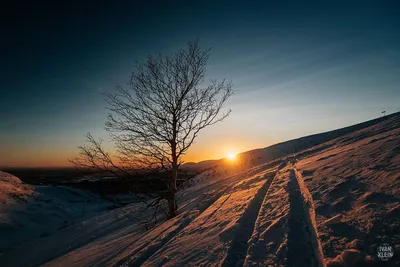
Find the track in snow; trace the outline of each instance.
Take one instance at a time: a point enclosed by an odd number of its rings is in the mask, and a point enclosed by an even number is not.
[[[290,207],[288,223],[287,257],[285,264],[285,266],[307,266],[311,267],[316,266],[324,266],[321,250],[321,248],[313,222],[315,219],[310,216],[314,216],[312,200],[307,189],[306,188],[299,173],[294,170],[296,169],[291,169],[289,177],[290,179],[288,186]]]
[[[247,209],[237,223],[239,224],[236,230],[237,232],[234,237],[230,245],[229,249],[222,265],[223,266],[242,266],[244,261],[247,254],[248,246],[248,242],[253,232],[254,228],[261,206],[271,184],[277,172],[267,174],[265,178],[267,179],[263,186],[259,189],[256,195],[249,205]]]

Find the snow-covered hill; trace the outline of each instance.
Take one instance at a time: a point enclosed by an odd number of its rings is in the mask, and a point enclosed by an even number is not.
[[[202,174],[183,190],[179,201],[180,213],[176,218],[161,223],[149,231],[134,223],[139,216],[149,216],[137,213],[138,205],[134,203],[118,209],[105,211],[94,217],[81,221],[47,236],[35,239],[3,252],[0,256],[0,266],[233,266],[381,266],[382,262],[377,256],[376,248],[384,243],[391,244],[395,255],[384,266],[399,266],[400,246],[400,159],[400,113],[344,131],[332,132],[323,141],[319,135],[314,145],[307,145],[285,150],[284,156],[242,169],[238,168],[234,174],[222,169],[214,169]],[[307,139],[306,144],[313,144],[312,139]],[[304,144],[303,140],[291,144]]]
[[[66,186],[30,186],[25,184],[18,178],[10,174],[0,171],[0,254],[31,239],[44,237],[50,235],[60,229],[92,216],[95,214],[108,209],[113,204],[97,196],[86,191]]]
[[[0,171],[0,203],[4,205],[11,204],[17,202],[25,201],[33,192],[31,187],[26,185],[18,178],[10,174]]]
[[[399,116],[399,113],[394,113],[385,117],[381,117],[354,125],[335,130],[311,135],[283,142],[279,143],[263,148],[256,149],[244,152],[237,155],[241,168],[245,167],[247,168],[283,157],[287,156],[287,155],[299,152],[332,140],[341,136],[355,132],[380,123],[388,119]],[[196,163],[187,163],[181,166],[185,169],[192,169],[197,171],[219,166],[226,168],[230,166],[230,161],[225,159],[220,159],[218,160],[207,160]]]

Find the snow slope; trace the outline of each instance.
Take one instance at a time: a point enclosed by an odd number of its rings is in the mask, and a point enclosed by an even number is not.
[[[332,140],[339,137],[361,130],[380,123],[386,120],[394,117],[398,117],[400,112],[378,118],[339,129],[307,136],[279,143],[266,147],[252,150],[241,153],[236,156],[239,161],[240,159],[240,168],[247,167],[245,168],[253,167],[256,165],[261,164],[302,151]],[[225,159],[220,159],[218,160],[207,160],[196,163],[187,163],[182,165],[182,168],[188,169],[192,169],[197,171],[206,169],[217,166],[221,167],[222,166],[226,169],[230,169],[230,161]]]
[[[18,178],[10,174],[0,171],[0,205],[4,205],[13,204],[13,203],[26,201],[26,199],[33,193],[32,188],[26,185]]]
[[[22,243],[35,238],[43,238],[60,229],[92,216],[97,213],[108,209],[112,204],[96,195],[79,189],[65,186],[29,186],[20,181],[17,177],[4,172],[0,172],[0,237],[0,253],[9,250]]]
[[[388,266],[399,266],[400,262],[400,157],[400,113],[374,122],[337,133],[330,133],[330,140],[296,150],[284,156],[238,172],[232,175],[221,170],[195,178],[182,192],[179,200],[180,214],[176,218],[163,222],[149,231],[134,223],[137,216],[149,216],[137,213],[138,205],[133,204],[117,209],[106,211],[97,216],[64,228],[48,236],[27,242],[4,252],[0,257],[1,266],[229,266],[382,266],[383,262],[377,258],[376,248],[383,243],[389,243],[395,251],[394,257],[384,264]]]

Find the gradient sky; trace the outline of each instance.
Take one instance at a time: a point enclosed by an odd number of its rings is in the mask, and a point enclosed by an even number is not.
[[[260,2],[242,1],[238,5],[232,1],[199,1],[195,3],[163,1],[133,1],[129,4],[99,4],[106,1],[72,1],[62,5],[57,4],[47,5],[30,4],[7,6],[1,3],[0,114],[0,166],[67,166],[69,159],[77,153],[77,146],[84,143],[85,132],[91,132],[94,136],[108,139],[104,128],[107,112],[101,92],[112,91],[118,85],[124,85],[129,79],[135,60],[143,62],[148,53],[170,53],[186,46],[187,41],[200,37],[202,47],[213,47],[207,73],[209,78],[232,79],[236,93],[225,106],[232,109],[232,114],[226,121],[204,130],[187,154],[186,162],[225,157],[229,151],[238,152],[267,146],[281,141],[338,128],[378,117],[383,109],[390,113],[400,111],[400,6],[394,1],[322,1],[318,3],[299,1],[264,1]]]

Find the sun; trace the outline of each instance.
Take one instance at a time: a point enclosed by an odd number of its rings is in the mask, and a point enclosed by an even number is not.
[[[228,159],[233,160],[236,158],[236,153],[230,152],[229,152],[227,156]]]

